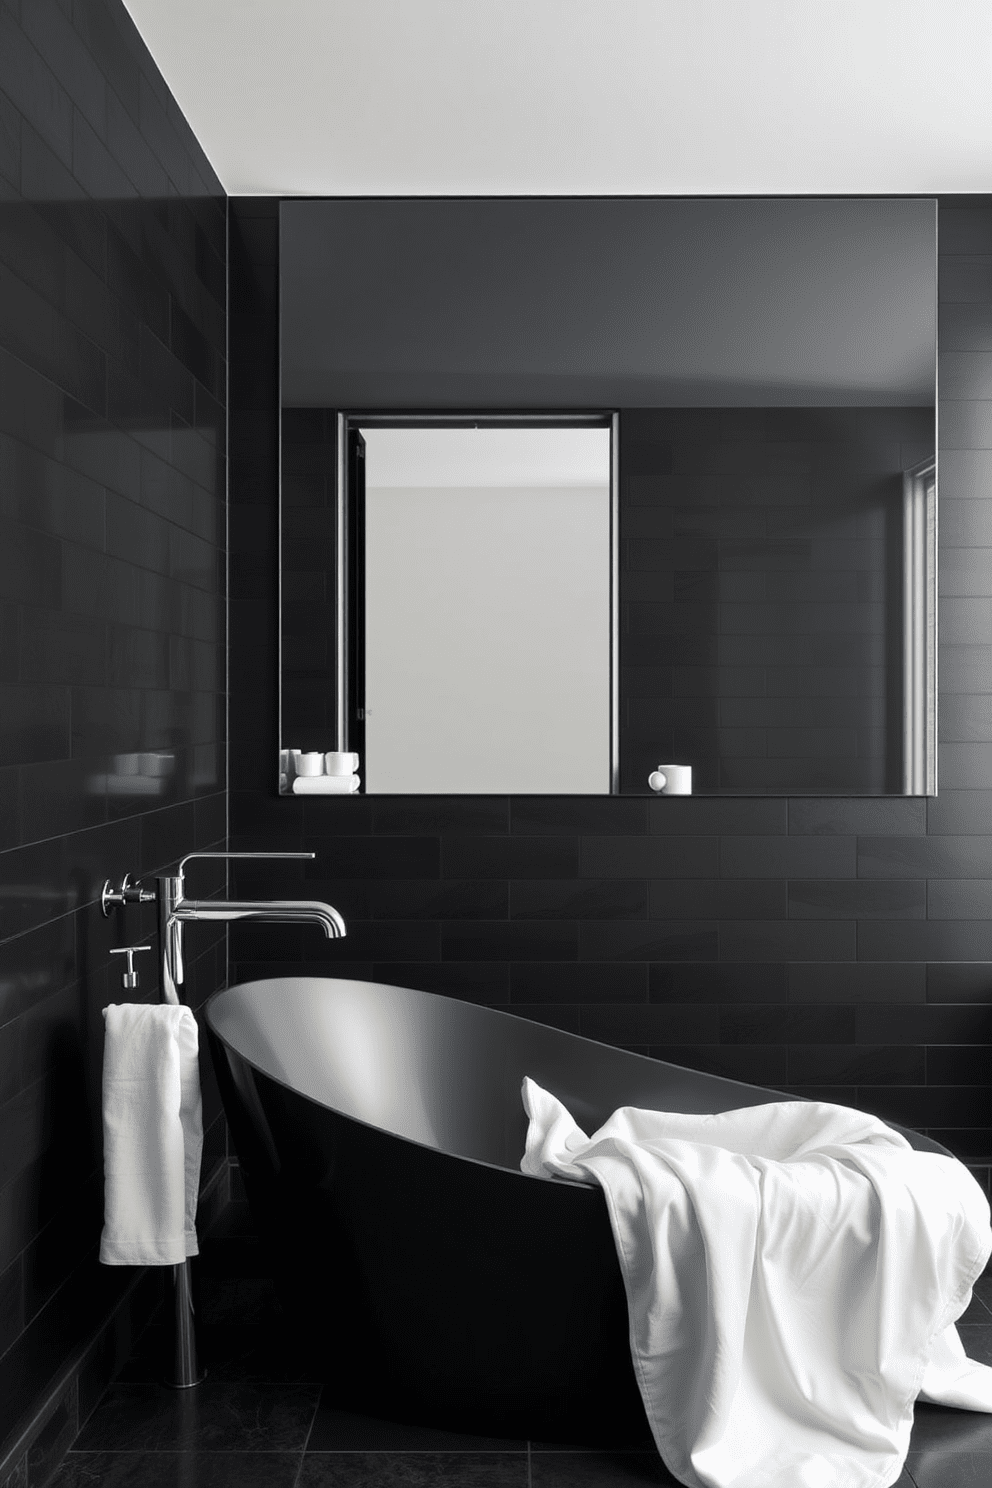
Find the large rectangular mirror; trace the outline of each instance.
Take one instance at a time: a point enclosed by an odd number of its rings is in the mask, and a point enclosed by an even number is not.
[[[936,203],[930,200],[285,201],[281,209],[282,505],[281,788],[287,791],[642,793],[662,761],[690,765],[696,793],[885,795],[936,791]],[[600,475],[579,479],[569,435],[600,443]],[[514,439],[558,441],[564,463],[508,452]],[[319,780],[295,777],[330,753]],[[474,440],[482,465],[458,467]],[[358,492],[358,466],[374,471]]]

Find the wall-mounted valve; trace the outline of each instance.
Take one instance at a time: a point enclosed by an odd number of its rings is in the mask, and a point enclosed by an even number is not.
[[[103,916],[108,918],[112,908],[134,903],[154,902],[156,898],[155,890],[142,889],[140,882],[132,882],[130,873],[124,875],[120,888],[114,891],[108,878],[104,883],[100,899]]]
[[[147,944],[117,948],[111,948],[110,954],[124,954],[127,958],[127,968],[121,978],[122,989],[129,991],[136,989],[139,985],[139,974],[135,968],[133,958],[137,953],[151,950],[151,946]]]

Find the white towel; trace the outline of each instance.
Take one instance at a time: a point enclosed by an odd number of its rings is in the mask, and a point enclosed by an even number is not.
[[[195,1221],[203,1140],[201,1099],[198,1072],[198,1030],[192,1011],[184,1005],[123,1004],[106,1006],[103,1081],[105,1219],[99,1259],[107,1265],[175,1265],[198,1253]]]
[[[340,775],[298,776],[293,779],[293,793],[298,794],[349,794],[356,793],[360,786],[360,777],[354,774]]]
[[[969,1303],[972,1286],[992,1251],[989,1204],[966,1168],[951,1157],[914,1151],[903,1137],[865,1113],[820,1102],[779,1102],[708,1116],[621,1108],[589,1139],[555,1097],[525,1078],[522,1097],[530,1122],[522,1170],[534,1176],[597,1182],[604,1191],[626,1288],[634,1370],[659,1452],[676,1479],[692,1488],[887,1488],[901,1476],[918,1394],[939,1403],[992,1412],[992,1368],[966,1360],[954,1323]]]

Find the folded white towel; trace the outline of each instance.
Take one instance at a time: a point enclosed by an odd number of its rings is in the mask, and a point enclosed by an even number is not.
[[[658,1451],[677,1481],[695,1488],[883,1488],[899,1479],[908,1449],[915,1398],[992,1413],[992,1369],[967,1358],[954,1324],[969,1303],[972,1286],[992,1251],[989,1204],[968,1171],[950,1156],[914,1151],[905,1139],[872,1116],[828,1103],[782,1101],[709,1116],[620,1108],[590,1138],[555,1096],[525,1078],[522,1096],[530,1121],[522,1170],[534,1176],[596,1182],[604,1191],[627,1293],[632,1359]]]
[[[192,1011],[184,1005],[123,1004],[106,1007],[103,1083],[105,1218],[99,1259],[107,1265],[175,1265],[198,1253],[195,1223],[203,1140],[201,1099],[198,1072],[198,1030]]]
[[[358,791],[360,784],[360,777],[354,774],[344,775],[297,776],[293,782],[293,793],[298,794],[350,794]]]

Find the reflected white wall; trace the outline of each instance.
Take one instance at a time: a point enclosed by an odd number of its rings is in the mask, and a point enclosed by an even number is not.
[[[610,433],[608,429],[366,429],[366,754],[362,775],[371,793],[608,793],[610,788]]]

